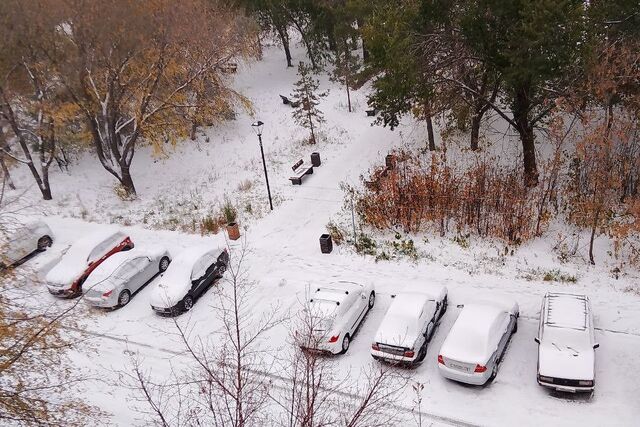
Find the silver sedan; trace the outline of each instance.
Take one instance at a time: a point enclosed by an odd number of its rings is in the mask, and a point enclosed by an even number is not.
[[[137,246],[133,249],[114,254],[93,271],[82,287],[86,290],[84,299],[92,306],[107,308],[121,307],[127,304],[135,293],[157,275],[165,271],[168,267],[171,261],[170,255],[166,249],[155,247],[151,248]]]

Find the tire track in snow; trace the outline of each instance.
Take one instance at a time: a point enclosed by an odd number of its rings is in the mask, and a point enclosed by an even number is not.
[[[412,408],[398,404],[389,404],[390,408],[404,414],[412,416],[420,416],[425,419],[432,421],[440,424],[430,424],[435,427],[442,425],[460,427],[479,427],[482,425],[473,423],[460,419],[430,412],[422,411],[418,411]],[[178,357],[186,357],[190,354],[185,351],[178,351],[148,344],[104,333],[100,333],[78,328],[67,328],[70,330],[78,333],[106,339],[123,344],[127,346],[131,345],[156,351]],[[247,369],[248,372],[262,376],[281,383],[280,385],[271,383],[273,387],[285,391],[289,390],[282,384],[291,384],[290,379],[275,374],[253,369]],[[332,393],[355,402],[360,401],[366,397],[353,393],[332,390]]]

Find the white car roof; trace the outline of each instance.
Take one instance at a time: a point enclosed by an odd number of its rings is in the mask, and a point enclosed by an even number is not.
[[[429,295],[418,293],[405,293],[396,295],[389,308],[376,333],[374,340],[379,343],[394,345],[402,347],[411,347],[421,331],[418,323],[419,317],[425,307],[431,314],[435,313],[436,307],[436,303]]]
[[[583,295],[578,295],[559,293],[549,293],[546,295],[547,301],[547,306],[545,316],[545,325],[560,328],[569,328],[579,330],[585,330],[588,326],[588,298]]]
[[[388,314],[392,314],[400,317],[417,318],[421,313],[427,301],[434,301],[434,298],[429,295],[421,293],[404,293],[400,294],[397,294],[393,300],[387,312]]]
[[[492,325],[497,318],[509,312],[499,305],[487,304],[465,304],[465,305],[449,333],[442,346],[440,353],[446,357],[463,362],[474,363],[478,363],[485,362],[490,352],[490,330]]]

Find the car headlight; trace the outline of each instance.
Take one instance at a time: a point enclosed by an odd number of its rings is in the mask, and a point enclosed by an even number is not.
[[[578,385],[583,386],[593,386],[593,381],[591,380],[580,380],[579,382],[578,380]]]
[[[539,375],[538,377],[540,381],[546,382],[553,383],[553,379],[554,378],[550,377]]]

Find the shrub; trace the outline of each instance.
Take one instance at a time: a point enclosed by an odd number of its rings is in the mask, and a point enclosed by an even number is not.
[[[246,192],[250,190],[251,189],[253,184],[252,181],[248,180],[245,180],[241,182],[238,187],[238,190],[242,192]]]
[[[377,245],[375,241],[369,236],[361,232],[358,236],[356,244],[356,251],[361,254],[376,256],[377,252]]]
[[[448,164],[444,156],[432,155],[428,162],[424,162],[404,152],[396,153],[397,159],[396,168],[379,167],[373,171],[368,179],[364,179],[364,190],[356,194],[356,210],[363,221],[377,229],[393,229],[400,227],[406,232],[417,232],[427,229],[437,231],[443,236],[452,231],[460,236],[473,233],[483,237],[496,237],[518,244],[534,236],[538,228],[538,221],[546,210],[539,208],[536,190],[526,189],[521,171],[499,167],[493,159],[486,159],[467,169],[459,171],[454,165]]]
[[[333,242],[337,245],[341,245],[344,242],[345,238],[345,234],[343,230],[335,223],[331,220],[326,226],[326,228],[331,237]]]
[[[225,199],[225,203],[223,204],[222,211],[222,215],[227,224],[233,223],[236,222],[237,216],[237,211],[236,209],[231,202],[227,199]]]
[[[217,234],[222,226],[224,226],[226,221],[224,217],[220,216],[215,217],[211,215],[208,215],[200,220],[199,226],[201,234]]]

